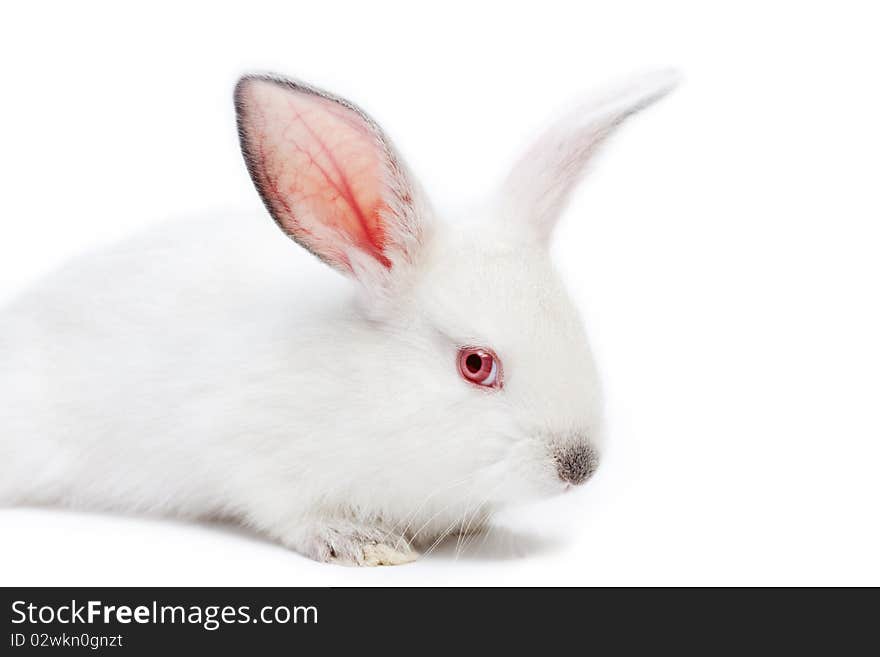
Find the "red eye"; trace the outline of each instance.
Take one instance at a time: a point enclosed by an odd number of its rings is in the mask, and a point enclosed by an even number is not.
[[[501,364],[495,353],[486,348],[470,347],[464,347],[459,350],[458,359],[458,365],[460,373],[465,380],[478,385],[491,388],[500,388],[502,384],[502,373]]]

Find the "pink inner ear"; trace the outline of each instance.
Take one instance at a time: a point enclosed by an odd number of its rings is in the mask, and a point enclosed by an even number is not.
[[[371,255],[384,266],[390,268],[391,263],[383,252],[386,236],[381,214],[387,206],[382,194],[384,186],[383,173],[384,155],[377,137],[359,114],[334,101],[303,91],[294,90],[269,81],[255,81],[245,99],[247,115],[246,129],[250,156],[253,161],[258,184],[284,230],[332,264],[352,270],[343,248],[353,246]]]

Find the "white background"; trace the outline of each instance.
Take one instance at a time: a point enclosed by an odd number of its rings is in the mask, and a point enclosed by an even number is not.
[[[490,189],[545,118],[590,87],[624,73],[673,65],[684,71],[685,84],[668,99],[631,122],[605,150],[556,234],[557,259],[585,315],[607,389],[610,447],[597,478],[576,495],[513,515],[479,547],[457,556],[454,543],[408,567],[359,570],[317,564],[234,528],[36,509],[0,510],[0,584],[244,584],[271,585],[414,584],[880,584],[880,417],[880,263],[878,17],[867,3],[594,3],[337,3],[146,4],[18,3],[5,9],[0,31],[0,229],[0,296],[6,297],[79,250],[116,239],[149,222],[230,207],[263,212],[239,156],[230,94],[239,73],[267,69],[299,77],[356,100],[383,124],[440,206],[467,201]]]

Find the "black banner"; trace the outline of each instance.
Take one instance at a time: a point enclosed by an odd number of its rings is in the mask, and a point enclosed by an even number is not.
[[[812,648],[827,647],[837,652],[845,645],[866,648],[876,643],[877,591],[764,590],[486,589],[403,589],[213,588],[191,589],[147,588],[10,588],[0,590],[4,633],[0,640],[0,655],[67,651],[112,654],[202,653],[209,650],[247,654],[297,653],[309,649],[332,654],[344,647],[376,652],[414,652],[425,647],[470,651],[478,641],[494,648],[535,640],[549,651],[574,649],[586,653],[602,645],[642,651],[656,645],[693,646],[713,651],[717,648],[789,648],[804,641]]]

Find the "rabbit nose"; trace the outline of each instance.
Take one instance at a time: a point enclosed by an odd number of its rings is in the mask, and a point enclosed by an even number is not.
[[[576,444],[566,446],[556,450],[554,456],[559,478],[563,481],[575,485],[580,484],[588,480],[598,467],[599,461],[598,452],[591,446],[584,444]]]

